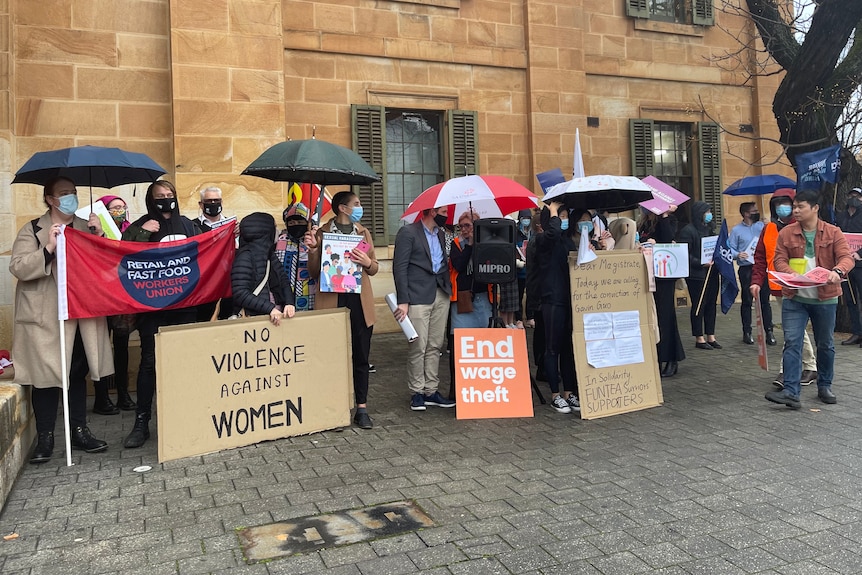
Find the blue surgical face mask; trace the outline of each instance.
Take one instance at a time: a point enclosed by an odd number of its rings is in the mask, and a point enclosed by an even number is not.
[[[561,230],[565,231],[568,230],[569,226],[569,220],[567,219],[562,219],[561,222]]]
[[[354,206],[352,211],[349,216],[350,222],[356,223],[360,221],[363,215],[363,210],[362,206]]]
[[[704,218],[704,222],[707,224],[708,224],[713,221],[713,216],[711,212],[709,212],[705,214]]]
[[[581,234],[589,234],[593,231],[594,227],[593,223],[590,221],[578,222],[578,229]]]
[[[640,239],[639,232],[636,231],[635,236],[635,242],[636,244],[640,243]]]
[[[73,215],[78,208],[78,200],[77,195],[73,194],[69,194],[59,198],[59,205],[58,207],[59,211],[67,215]]]
[[[785,218],[789,216],[792,212],[792,207],[788,205],[784,204],[776,207],[775,211],[777,216],[781,218]]]
[[[530,226],[531,220],[527,218],[525,218],[520,220],[520,223],[523,228],[526,228]]]

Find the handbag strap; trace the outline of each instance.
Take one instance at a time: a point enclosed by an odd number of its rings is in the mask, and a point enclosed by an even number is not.
[[[264,287],[267,283],[269,279],[270,267],[270,261],[268,258],[266,266],[266,271],[265,275],[263,279],[253,292],[253,295],[258,296],[261,292]]]

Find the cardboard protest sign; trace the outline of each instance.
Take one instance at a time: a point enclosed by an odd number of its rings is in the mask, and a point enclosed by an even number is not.
[[[757,340],[758,350],[758,363],[761,368],[766,371],[769,371],[768,355],[765,331],[765,327],[763,319],[762,310],[760,305],[754,305],[756,312]]]
[[[572,296],[573,341],[582,419],[591,419],[640,410],[659,405],[663,402],[663,398],[656,354],[656,321],[648,290],[648,278],[644,259],[640,251],[601,251],[597,260],[576,267],[574,255],[569,258]]]
[[[454,329],[455,367],[457,396],[457,419],[530,417],[534,416],[530,380],[530,371],[524,330],[515,330],[486,328],[482,329]]]
[[[658,215],[662,214],[668,211],[671,205],[679,205],[689,200],[689,197],[676,189],[653,176],[647,176],[641,180],[650,187],[654,198],[640,203],[642,207]]]
[[[283,321],[278,328],[270,324],[267,316],[231,321],[211,322],[161,328],[156,337],[156,354],[159,458],[160,462],[254,444],[262,441],[312,433],[349,425],[353,391],[349,315],[346,308],[305,312]]]

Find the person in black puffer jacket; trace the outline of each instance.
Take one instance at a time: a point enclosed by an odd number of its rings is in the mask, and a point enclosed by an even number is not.
[[[240,224],[239,248],[236,253],[231,272],[231,280],[235,312],[241,309],[249,316],[269,315],[271,323],[278,327],[283,317],[293,318],[295,312],[293,291],[283,267],[275,254],[275,243],[276,227],[274,218],[269,213],[255,212],[245,217]],[[267,263],[269,263],[268,280],[264,282],[267,272]],[[257,294],[254,293],[263,281],[263,285]]]

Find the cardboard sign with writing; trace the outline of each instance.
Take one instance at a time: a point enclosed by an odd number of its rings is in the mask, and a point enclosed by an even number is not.
[[[576,267],[576,256],[570,256],[569,261],[572,296],[573,342],[582,418],[591,419],[640,410],[660,405],[663,398],[656,354],[656,319],[648,288],[648,276],[643,255],[637,250],[597,251],[599,257],[593,261]]]
[[[701,238],[701,265],[705,265],[712,262],[719,236],[709,236]]]
[[[482,329],[454,329],[457,415],[458,419],[530,417],[534,416],[530,382],[530,374],[525,331],[519,330],[486,328]]]
[[[274,327],[265,315],[232,321],[211,322],[161,328],[156,337],[156,352],[159,458],[160,462],[254,444],[262,441],[312,433],[349,425],[353,391],[349,313],[343,309],[302,312]]]

